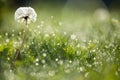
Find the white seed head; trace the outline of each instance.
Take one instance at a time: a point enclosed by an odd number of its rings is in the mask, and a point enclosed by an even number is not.
[[[30,22],[35,22],[36,20],[37,15],[34,9],[30,7],[21,7],[17,9],[15,13],[15,21],[23,23],[26,23],[26,21],[28,25]]]

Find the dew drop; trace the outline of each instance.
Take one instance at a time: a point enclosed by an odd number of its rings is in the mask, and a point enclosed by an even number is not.
[[[57,23],[61,26],[62,24],[62,22]]]
[[[9,43],[9,39],[6,39],[6,43]]]
[[[15,34],[12,34],[12,36],[13,38]]]
[[[35,61],[38,62],[39,60],[37,57]]]
[[[43,57],[46,57],[46,53],[43,53]]]
[[[44,58],[41,62],[44,64],[45,62]]]
[[[55,16],[51,16],[51,19],[55,18],[53,17]]]
[[[55,61],[58,61],[58,58],[56,58]]]
[[[13,28],[12,32],[16,31],[14,30]]]
[[[64,35],[67,35],[67,32],[64,32]]]
[[[8,33],[6,31],[5,36],[8,36]]]
[[[55,71],[49,71],[48,74],[50,76],[54,76],[55,75]]]
[[[36,62],[35,65],[38,66],[40,64]]]
[[[76,35],[73,34],[69,37],[73,40],[77,39],[76,38]]]
[[[86,72],[84,76],[87,78],[89,74],[89,72]]]

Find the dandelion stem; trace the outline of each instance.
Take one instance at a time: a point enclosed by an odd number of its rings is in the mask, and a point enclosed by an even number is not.
[[[27,19],[25,25],[26,25],[24,29],[23,39],[21,44],[17,50],[16,51],[14,57],[12,61],[12,64],[14,64],[20,54],[21,49],[23,48],[26,37],[28,30],[28,28]]]

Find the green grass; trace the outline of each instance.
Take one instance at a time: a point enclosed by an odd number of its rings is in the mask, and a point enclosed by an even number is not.
[[[40,11],[38,15],[38,19],[36,23],[33,23],[29,25],[29,32],[28,32],[26,41],[25,41],[23,49],[22,48],[21,53],[17,59],[14,66],[11,67],[11,62],[14,56],[15,52],[19,46],[20,45],[20,41],[22,41],[24,24],[20,24],[15,22],[12,15],[10,15],[14,13],[9,13],[10,17],[8,21],[5,20],[4,24],[0,33],[0,80],[55,80],[119,80],[120,78],[120,44],[120,32],[119,34],[120,29],[119,16],[114,19],[115,14],[110,13],[111,17],[108,18],[108,17],[102,20],[97,16],[92,13],[87,14],[89,13],[80,12],[80,14],[77,13],[79,12],[73,12],[68,10],[68,12],[61,14],[64,16],[60,17],[59,18],[59,14],[54,16],[55,13],[50,10],[50,15],[46,14],[47,10],[45,11]],[[71,16],[72,13],[77,16]],[[109,15],[105,13],[106,17],[107,16]],[[71,12],[71,14],[66,14],[70,12]],[[53,12],[54,14],[52,15],[51,15]],[[83,16],[83,14],[85,15],[87,16]]]

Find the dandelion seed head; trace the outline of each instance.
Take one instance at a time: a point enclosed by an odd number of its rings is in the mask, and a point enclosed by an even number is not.
[[[23,23],[27,23],[26,22],[29,24],[31,22],[35,22],[36,20],[37,15],[34,9],[30,7],[21,7],[17,9],[15,13],[15,21]]]

